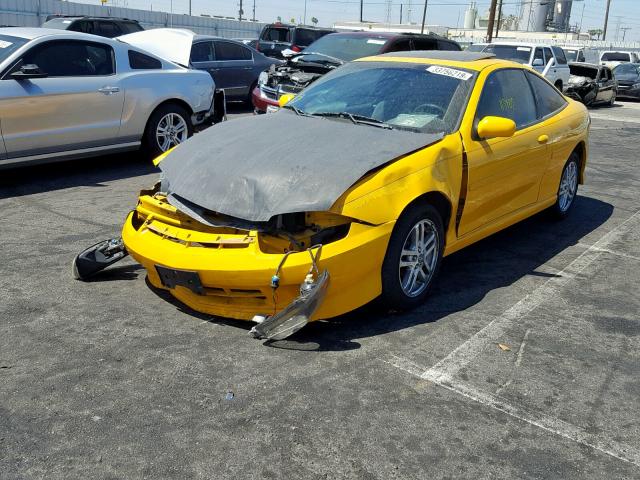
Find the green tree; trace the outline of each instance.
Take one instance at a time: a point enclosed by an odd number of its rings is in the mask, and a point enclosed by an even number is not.
[[[598,41],[603,33],[603,30],[601,29],[591,29],[593,30],[588,30],[589,35],[593,37],[593,36],[597,36]]]

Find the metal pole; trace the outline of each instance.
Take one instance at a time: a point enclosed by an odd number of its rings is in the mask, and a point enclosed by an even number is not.
[[[173,12],[173,0],[171,0],[170,3],[170,28],[172,28]]]
[[[579,33],[581,33],[583,22],[585,6],[585,3],[583,3],[582,13],[581,16],[579,29]]]
[[[189,0],[189,8],[188,6],[189,16],[193,15],[192,14],[192,0]]]
[[[625,41],[626,31],[631,29],[631,27],[622,27],[621,29],[623,32],[622,42],[624,42]]]
[[[423,13],[422,20],[421,30],[421,34],[424,34],[424,30],[426,18],[426,14],[427,10],[428,0],[425,0]]]
[[[243,7],[243,0],[240,0],[239,5],[239,21],[242,21]]]
[[[360,23],[363,23],[363,6],[364,0],[360,0]]]
[[[497,0],[492,0],[491,3],[489,17],[488,21],[487,36],[487,43],[491,43],[493,37],[493,33],[495,18],[496,8],[497,4]]]
[[[304,3],[304,17],[303,24],[306,25],[307,6],[307,0],[305,0]]]
[[[400,7],[400,22],[398,23],[402,24],[403,14],[403,5],[401,2]]]
[[[256,10],[256,0],[253,0],[253,8],[252,21],[255,22],[256,20],[255,14]]]
[[[610,6],[610,4],[611,0],[607,0],[606,10],[605,15],[603,33],[602,38],[603,42],[606,38],[608,21]]]
[[[496,28],[495,38],[498,38],[499,31],[500,27],[501,17],[503,0],[500,0],[500,3],[498,9],[498,17],[497,21]]]

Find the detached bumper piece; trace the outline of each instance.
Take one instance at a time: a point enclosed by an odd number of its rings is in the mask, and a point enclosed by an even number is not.
[[[115,238],[100,242],[82,251],[74,260],[72,264],[72,271],[75,279],[85,281],[100,271],[126,257],[128,253],[121,238]]]
[[[309,322],[310,318],[323,300],[327,290],[329,279],[329,273],[325,270],[318,276],[317,280],[311,282],[307,280],[301,285],[300,294],[295,300],[277,314],[263,320],[251,329],[250,334],[256,338],[260,339],[281,340],[288,337],[302,328]]]

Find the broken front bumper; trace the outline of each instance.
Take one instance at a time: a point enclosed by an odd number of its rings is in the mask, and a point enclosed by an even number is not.
[[[150,284],[170,291],[173,296],[194,310],[218,316],[251,321],[255,315],[268,316],[273,315],[287,307],[299,296],[300,286],[309,272],[311,265],[310,254],[306,251],[290,253],[279,270],[279,287],[274,290],[271,286],[272,279],[285,255],[261,252],[257,231],[233,235],[182,228],[165,221],[158,215],[148,217],[143,223],[137,220],[135,211],[127,217],[122,233],[122,237],[128,252],[146,268]],[[353,223],[346,237],[323,246],[318,265],[320,271],[327,271],[330,276],[325,297],[310,320],[330,318],[350,311],[371,301],[381,293],[381,266],[395,221],[377,226],[371,226]]]

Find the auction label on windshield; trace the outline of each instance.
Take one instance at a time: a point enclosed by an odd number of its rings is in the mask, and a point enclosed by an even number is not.
[[[429,67],[426,70],[432,73],[451,77],[463,80],[467,80],[471,78],[473,74],[459,70],[451,68],[433,65]]]
[[[12,43],[11,42],[3,41],[0,40],[0,48],[6,48],[12,45]]]

